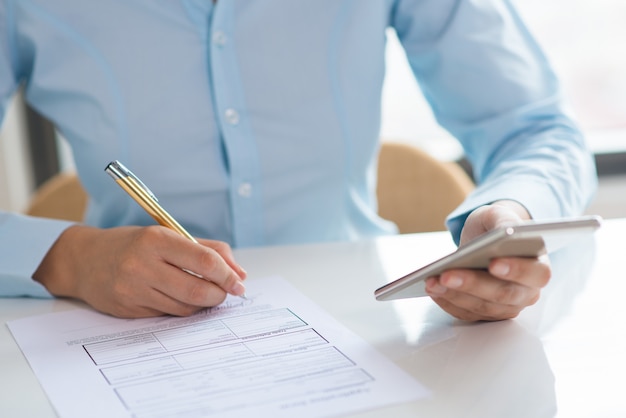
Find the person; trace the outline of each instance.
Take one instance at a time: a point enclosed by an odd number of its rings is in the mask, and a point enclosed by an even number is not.
[[[77,224],[4,212],[0,216],[0,289],[2,296],[71,297],[81,299],[100,311],[117,316],[186,315],[221,302],[227,293],[242,295],[246,271],[235,261],[231,248],[293,243],[353,240],[395,233],[394,225],[376,216],[375,171],[379,140],[386,29],[395,28],[412,69],[439,122],[462,143],[479,186],[448,218],[447,224],[455,240],[461,244],[495,227],[528,219],[564,217],[581,213],[593,194],[596,181],[593,161],[578,126],[568,112],[555,74],[509,0],[395,0],[293,2],[288,0],[207,1],[191,0],[169,1],[0,0],[0,118],[9,100],[22,85],[27,103],[53,122],[71,146],[77,171],[90,197],[85,223]],[[454,270],[428,280],[427,290],[437,304],[452,315],[463,320],[499,320],[513,317],[537,300],[551,273],[545,259],[495,259],[487,271]],[[103,172],[106,163],[119,159],[148,184],[165,208],[196,237],[201,237],[200,246],[158,225]]]

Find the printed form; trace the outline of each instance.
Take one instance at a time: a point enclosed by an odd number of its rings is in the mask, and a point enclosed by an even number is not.
[[[54,313],[11,321],[8,326],[60,417],[213,417],[323,417],[347,414],[397,403],[412,401],[428,395],[428,391],[418,382],[338,322],[281,278],[247,280],[247,299],[229,296],[223,304],[186,318],[171,317],[125,320],[82,309]]]

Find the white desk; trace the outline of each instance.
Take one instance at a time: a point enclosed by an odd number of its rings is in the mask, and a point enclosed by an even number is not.
[[[626,332],[623,321],[626,317],[626,276],[624,272],[626,224],[625,220],[608,220],[597,234],[595,242],[586,242],[558,253],[553,259],[554,276],[538,304],[526,310],[515,320],[492,323],[467,324],[453,320],[427,299],[381,302],[374,301],[373,290],[387,281],[452,250],[453,246],[447,233],[407,235],[364,242],[238,250],[237,257],[250,273],[250,278],[279,275],[293,283],[297,288],[432,390],[433,397],[422,401],[366,412],[358,417],[552,417],[626,417],[626,398],[623,393],[626,373]],[[55,413],[6,326],[0,328],[0,417],[52,417]],[[54,311],[73,309],[79,302],[60,300],[0,299],[0,319],[3,323],[12,319]]]

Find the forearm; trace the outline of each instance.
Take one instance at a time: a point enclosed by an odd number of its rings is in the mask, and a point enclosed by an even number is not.
[[[62,233],[48,251],[33,275],[33,279],[45,287],[52,295],[57,296],[72,297],[79,298],[79,292],[80,276],[84,274],[89,274],[88,271],[81,272],[81,265],[83,270],[88,269],[81,261],[85,259],[85,250],[89,245],[89,240],[92,239],[97,232],[96,228],[81,226],[71,226]]]
[[[563,127],[555,126],[542,132],[521,134],[518,138],[511,138],[506,145],[500,145],[496,152],[492,152],[490,161],[475,160],[480,166],[476,167],[478,186],[457,209],[450,214],[447,221],[448,227],[457,241],[466,218],[476,208],[496,201],[507,200],[519,202],[533,219],[543,219],[576,216],[583,213],[595,193],[597,181],[593,159],[579,133]]]

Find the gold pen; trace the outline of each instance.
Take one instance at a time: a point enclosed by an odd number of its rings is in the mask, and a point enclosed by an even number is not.
[[[116,160],[111,162],[106,166],[105,171],[150,215],[161,225],[171,229],[195,243],[199,242],[190,234],[166,211],[161,207],[156,197],[144,183],[119,161]],[[203,278],[202,276],[187,269],[182,270],[197,277]],[[245,293],[238,296],[247,300]]]
[[[166,211],[160,205],[157,198],[143,182],[121,163],[116,160],[111,162],[106,166],[105,170],[116,182],[120,186],[150,215],[161,225],[169,228],[177,232],[181,235],[198,244],[198,241],[190,234]]]

